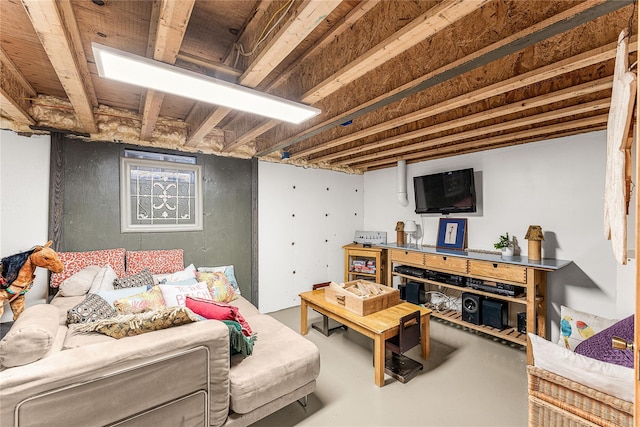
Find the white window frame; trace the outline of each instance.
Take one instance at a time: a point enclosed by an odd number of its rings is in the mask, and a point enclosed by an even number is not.
[[[198,231],[203,229],[203,208],[202,185],[202,173],[200,165],[195,165],[182,163],[122,157],[120,164],[120,196],[121,218],[121,233],[140,232],[165,232],[188,231]],[[163,172],[176,171],[183,173],[193,174],[194,180],[194,217],[192,222],[180,224],[175,223],[169,224],[165,223],[147,224],[140,224],[132,223],[132,210],[138,208],[132,202],[132,196],[131,191],[132,185],[131,181],[132,171],[139,167],[158,169]]]

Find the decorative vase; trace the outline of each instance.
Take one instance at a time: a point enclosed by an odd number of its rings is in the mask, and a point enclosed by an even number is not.
[[[513,251],[513,246],[508,246],[510,247],[505,247],[501,248],[502,253],[501,256],[504,257],[509,257],[513,256],[514,250]]]

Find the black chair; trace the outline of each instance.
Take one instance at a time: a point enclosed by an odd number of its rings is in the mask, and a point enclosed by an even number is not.
[[[420,314],[420,310],[400,318],[398,335],[386,340],[385,345],[386,350],[390,350],[391,354],[385,357],[385,373],[395,378],[400,382],[405,383],[415,376],[419,371],[423,369],[423,364],[405,356],[403,353],[420,344],[421,337]]]

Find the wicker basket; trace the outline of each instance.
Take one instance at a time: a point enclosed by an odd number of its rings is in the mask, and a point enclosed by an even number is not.
[[[586,426],[591,427],[633,427],[633,403],[625,401],[575,382],[535,366],[528,366],[529,426],[578,427]]]

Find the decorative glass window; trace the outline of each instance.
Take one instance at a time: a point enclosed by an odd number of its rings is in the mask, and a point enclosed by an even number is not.
[[[203,209],[201,183],[202,179],[201,166],[171,161],[161,161],[127,157],[122,157],[121,162],[121,232],[161,232],[202,230]]]

